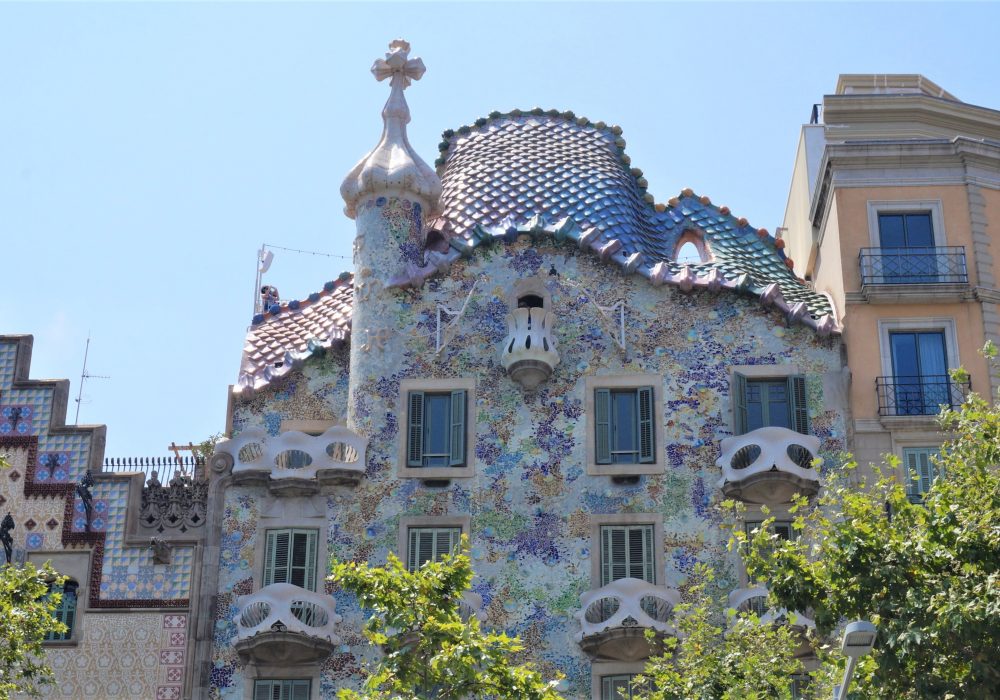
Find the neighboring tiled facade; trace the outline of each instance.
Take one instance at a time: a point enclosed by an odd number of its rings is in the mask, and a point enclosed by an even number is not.
[[[841,326],[851,373],[851,444],[860,464],[881,462],[882,454],[893,453],[907,461],[937,447],[944,439],[934,424],[939,404],[959,404],[966,390],[994,396],[1000,384],[979,352],[986,340],[1000,341],[997,231],[1000,226],[1000,112],[962,102],[939,86],[920,75],[842,75],[833,94],[825,96],[811,123],[803,126],[784,222],[787,249],[816,289],[832,296]],[[969,386],[952,382],[945,372],[960,365],[970,372]]]
[[[408,117],[402,88],[423,70],[396,44],[379,69],[392,81],[383,140],[349,175],[342,189],[349,215],[356,219],[355,268],[308,298],[272,307],[254,319],[229,407],[231,439],[220,444],[211,465],[210,523],[203,573],[203,606],[214,605],[214,619],[202,616],[196,633],[197,697],[249,700],[258,681],[308,681],[311,698],[330,698],[342,687],[358,687],[364,667],[378,657],[361,633],[364,617],[352,595],[317,584],[316,612],[296,615],[293,601],[314,595],[275,579],[273,538],[300,533],[304,562],[311,533],[319,535],[319,557],[307,561],[321,581],[331,557],[381,563],[391,551],[406,560],[412,529],[459,529],[469,536],[474,570],[472,607],[488,625],[520,635],[543,674],[564,673],[567,698],[600,698],[604,683],[642,668],[644,627],[670,633],[669,611],[698,561],[716,569],[718,593],[754,597],[712,506],[726,492],[748,500],[751,521],[763,502],[782,514],[792,491],[813,490],[847,444],[846,376],[831,300],[797,279],[779,241],[689,190],[660,206],[624,153],[621,130],[565,113],[501,113],[446,134],[435,175],[398,135]],[[631,400],[650,388],[649,456],[605,464],[596,440],[602,391]],[[784,428],[749,429],[729,450],[731,463],[717,465],[748,397],[745,384],[800,391],[794,403],[808,437]],[[450,464],[423,462],[412,436],[426,394],[451,405]],[[650,559],[622,580],[605,581],[601,539],[608,528],[643,539]],[[691,240],[703,258],[696,264],[677,263],[677,250]],[[600,620],[600,600],[618,597],[620,614]],[[650,596],[668,608],[662,620],[645,602]],[[350,439],[356,462],[331,446]]]
[[[31,336],[0,336],[0,450],[13,465],[0,473],[0,512],[12,514],[13,562],[28,560],[38,565],[48,560],[76,586],[74,620],[67,638],[46,642],[47,658],[54,671],[54,683],[44,688],[45,697],[88,698],[180,698],[189,696],[187,624],[200,557],[204,499],[192,509],[186,506],[196,487],[175,485],[172,500],[166,488],[144,487],[145,474],[114,474],[102,472],[105,426],[66,426],[69,381],[29,380]],[[163,519],[142,520],[156,512],[145,501],[159,498],[182,517],[202,508],[197,522],[159,527]],[[160,539],[170,547],[169,562],[158,563],[150,546],[152,536]],[[92,476],[90,523],[79,486],[89,472]]]

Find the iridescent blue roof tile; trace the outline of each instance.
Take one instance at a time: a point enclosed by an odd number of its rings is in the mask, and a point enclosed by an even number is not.
[[[598,232],[590,247],[597,251],[614,239],[622,246],[614,260],[626,260],[638,252],[643,255],[635,271],[660,284],[685,268],[674,259],[681,235],[689,229],[702,233],[712,261],[689,266],[699,276],[716,269],[731,287],[745,274],[746,284],[738,287],[745,293],[766,295],[767,303],[776,298],[783,309],[801,300],[809,310],[808,325],[827,331],[835,329],[829,297],[816,292],[796,277],[776,240],[687,189],[667,205],[653,205],[644,178],[625,153],[621,129],[558,112],[535,109],[528,112],[494,113],[474,126],[445,131],[437,164],[442,183],[441,216],[435,225],[450,239],[461,239],[464,244],[451,246],[461,251],[480,244],[472,229],[528,232],[527,222],[537,215],[550,223],[568,217],[575,225],[576,237],[591,227]]]

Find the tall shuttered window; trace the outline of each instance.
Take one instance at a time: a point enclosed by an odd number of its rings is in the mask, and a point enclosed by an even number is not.
[[[459,545],[462,532],[461,527],[413,527],[408,530],[407,566],[410,571],[416,571],[425,563],[429,561],[440,561],[446,554],[450,554]]]
[[[925,495],[929,490],[938,472],[934,460],[939,454],[939,448],[905,448],[903,452],[904,458],[903,462],[908,472],[907,491],[911,501],[922,502]]]
[[[266,530],[266,548],[263,587],[276,583],[289,583],[311,591],[315,591],[318,541],[318,531],[302,529]]]
[[[654,529],[652,524],[639,525],[601,526],[601,586],[623,578],[636,578],[655,584]]]
[[[763,427],[774,426],[788,428],[804,434],[810,433],[806,396],[805,378],[799,374],[779,379],[751,379],[741,374],[735,373],[734,392],[735,434],[743,434]]]
[[[651,385],[634,389],[620,389],[600,388],[595,390],[595,458],[597,464],[631,464],[655,462],[654,390]]]
[[[444,393],[417,391],[408,392],[407,467],[460,467],[466,464],[466,390],[458,390]]]
[[[253,700],[310,700],[311,692],[311,680],[268,679],[266,680],[255,680],[254,685],[254,691]]]
[[[61,601],[53,612],[53,616],[67,627],[67,631],[63,633],[50,632],[45,635],[44,641],[60,641],[71,640],[77,611],[77,598],[78,584],[74,581],[68,580],[61,586],[52,586],[50,593],[61,593]]]
[[[637,674],[617,674],[601,676],[601,700],[631,700],[634,694],[649,692],[653,689],[649,683],[640,684],[635,681]]]

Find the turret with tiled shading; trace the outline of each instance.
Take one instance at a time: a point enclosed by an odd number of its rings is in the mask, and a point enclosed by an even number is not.
[[[370,70],[378,81],[389,79],[391,91],[382,113],[384,125],[382,136],[375,148],[358,162],[340,185],[347,215],[356,220],[357,233],[354,245],[355,293],[352,323],[351,376],[368,376],[366,364],[372,359],[371,353],[390,356],[389,348],[397,342],[391,324],[400,302],[392,288],[398,286],[400,280],[414,277],[414,271],[423,265],[425,223],[436,214],[442,184],[433,169],[423,161],[408,142],[406,127],[411,115],[403,91],[422,76],[426,70],[421,59],[409,57],[409,43],[399,38],[391,43],[384,59],[377,59]],[[361,386],[352,381],[347,419],[353,427],[360,427],[356,396]]]

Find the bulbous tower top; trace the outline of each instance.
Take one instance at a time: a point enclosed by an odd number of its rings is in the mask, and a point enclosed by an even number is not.
[[[408,142],[406,128],[410,115],[404,92],[413,80],[419,80],[426,70],[421,58],[409,58],[410,44],[398,38],[390,44],[384,59],[377,59],[370,70],[378,81],[390,79],[391,92],[382,112],[384,127],[380,141],[373,150],[359,161],[344,179],[340,191],[345,201],[345,212],[352,220],[356,215],[356,207],[362,200],[376,195],[391,194],[414,197],[425,202],[427,217],[436,215],[441,189],[441,182],[434,170],[421,159]]]

